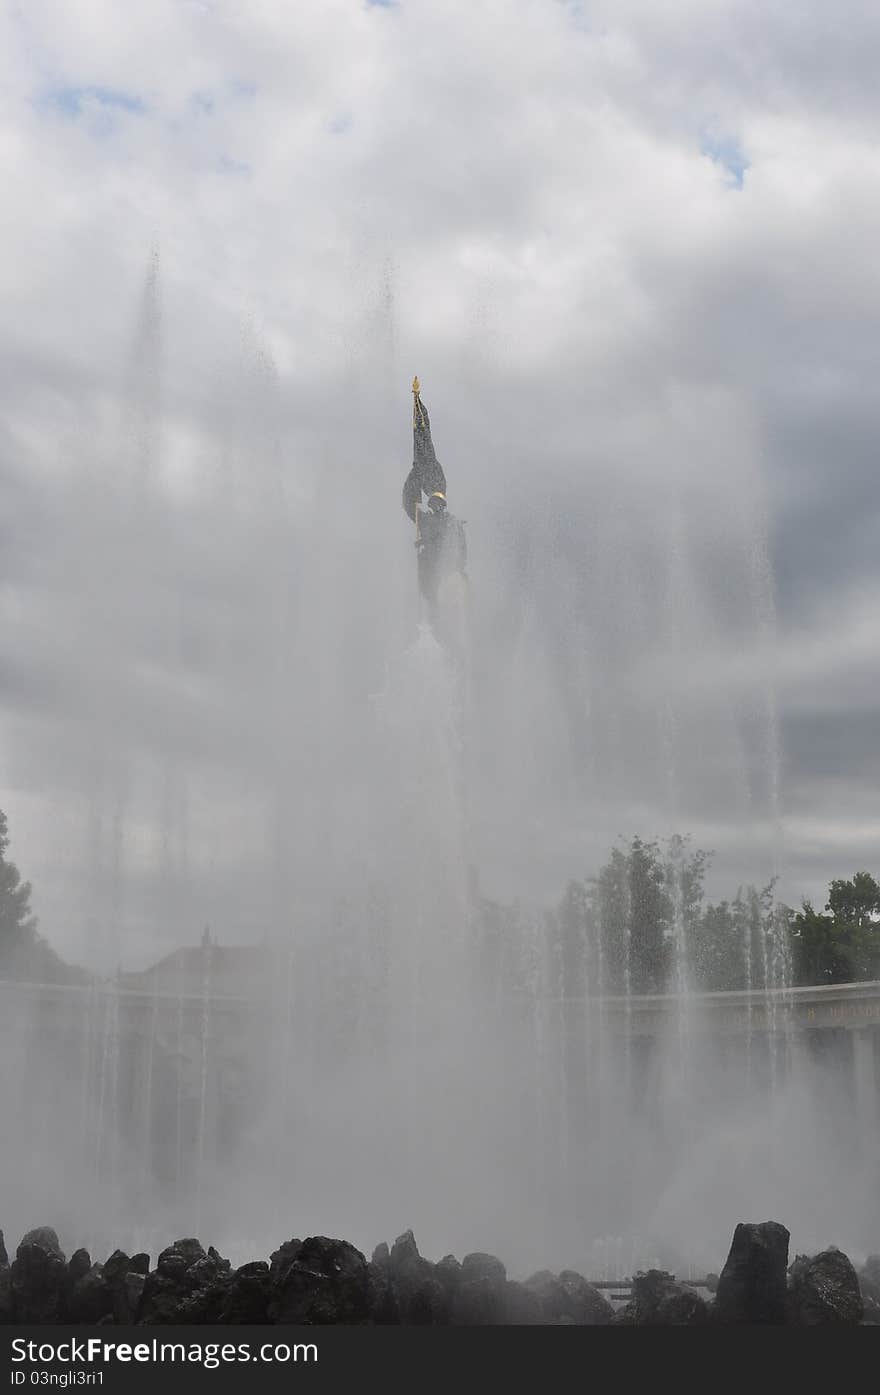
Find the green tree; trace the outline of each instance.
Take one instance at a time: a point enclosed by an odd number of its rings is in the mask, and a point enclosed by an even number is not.
[[[661,993],[667,988],[673,952],[672,928],[676,893],[675,884],[669,873],[669,862],[663,863],[658,843],[646,843],[637,837],[632,840],[628,857],[630,932],[630,989],[637,993]]]
[[[696,930],[691,961],[694,979],[693,986],[702,991],[729,991],[743,987],[745,983],[744,958],[742,939],[737,922],[737,906],[725,900],[719,903],[706,906]]]
[[[620,993],[628,989],[635,993],[657,993],[669,989],[677,946],[687,955],[699,919],[703,896],[703,882],[709,854],[701,850],[692,851],[689,839],[675,834],[662,849],[660,843],[633,837],[629,842],[614,848],[598,875],[588,881],[577,896],[571,887],[561,909],[561,921],[571,927],[584,923],[587,927],[588,978],[593,992]]]
[[[712,854],[700,849],[691,851],[690,838],[675,834],[668,840],[664,870],[664,879],[669,895],[672,912],[672,955],[683,956],[684,962],[678,965],[682,976],[693,989],[701,986],[698,962],[700,950],[700,930],[702,922],[705,872]]]
[[[802,910],[792,918],[792,937],[797,978],[800,983],[842,982],[873,978],[880,972],[880,886],[868,872],[859,872],[850,880],[838,879],[831,881],[824,914],[816,911],[808,900],[803,901]]]
[[[9,844],[8,823],[5,813],[0,810],[0,955],[7,964],[26,956],[37,941],[37,922],[30,910],[31,883],[22,881],[16,865],[7,859],[6,855]]]
[[[748,988],[781,987],[791,982],[789,921],[792,913],[775,900],[775,881],[771,880],[762,889],[751,885],[740,887],[732,900],[707,905],[700,918],[694,938],[695,946],[691,961],[695,971],[692,986],[703,991],[732,991]]]
[[[51,982],[80,981],[87,977],[82,970],[72,968],[65,963],[37,932],[37,921],[30,908],[31,884],[23,881],[15,864],[7,859],[9,840],[7,816],[0,810],[0,976],[16,979]]]
[[[817,912],[810,901],[806,899],[802,902],[801,911],[795,914],[792,921],[792,943],[796,983],[803,985],[820,985],[825,983],[849,981],[850,975],[847,959],[835,935],[834,917]]]
[[[848,960],[853,978],[860,979],[875,978],[880,967],[880,886],[869,873],[862,871],[856,873],[852,880],[835,880],[831,882],[826,907],[833,915],[837,938]]]
[[[829,897],[825,908],[831,911],[836,923],[841,926],[846,925],[871,933],[877,930],[880,917],[880,886],[870,874],[864,871],[856,873],[852,880],[833,880],[829,887]]]
[[[591,975],[591,991],[595,993],[620,993],[624,991],[630,963],[631,911],[630,856],[620,848],[614,848],[608,861],[587,884],[593,947],[594,971]]]

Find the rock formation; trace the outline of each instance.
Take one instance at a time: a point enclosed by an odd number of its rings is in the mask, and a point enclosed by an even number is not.
[[[832,1247],[812,1257],[798,1256],[788,1268],[789,1231],[777,1222],[738,1224],[723,1271],[699,1287],[678,1281],[672,1274],[654,1269],[633,1276],[630,1301],[616,1311],[606,1297],[578,1272],[540,1270],[522,1282],[510,1279],[500,1258],[480,1251],[432,1262],[420,1254],[412,1231],[405,1231],[392,1245],[378,1244],[370,1260],[345,1240],[319,1236],[284,1241],[267,1260],[253,1260],[235,1268],[213,1248],[189,1236],[161,1251],[152,1269],[149,1255],[115,1250],[103,1263],[93,1262],[87,1250],[78,1248],[67,1262],[54,1229],[42,1226],[24,1234],[11,1265],[0,1233],[0,1324],[163,1325],[177,1324],[434,1325],[581,1325],[856,1324],[880,1320],[880,1257],[871,1256],[859,1273],[844,1253]]]

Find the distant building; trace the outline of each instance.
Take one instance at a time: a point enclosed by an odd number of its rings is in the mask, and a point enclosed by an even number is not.
[[[127,972],[120,975],[119,986],[124,989],[171,996],[198,997],[207,991],[215,998],[250,998],[263,995],[271,982],[273,955],[266,945],[248,945],[222,946],[213,941],[207,928],[199,945],[179,948],[166,955],[150,968],[136,972]]]

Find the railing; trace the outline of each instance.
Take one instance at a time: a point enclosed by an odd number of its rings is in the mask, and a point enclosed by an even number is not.
[[[792,1027],[807,1030],[880,1026],[880,980],[840,984],[688,994],[608,995],[601,998],[567,997],[549,999],[563,1007],[596,1015],[601,1004],[601,1018],[609,1031],[649,1036],[658,1034],[687,1012],[689,1030],[740,1034],[745,1031],[778,1031]],[[72,984],[0,980],[0,994],[37,997],[44,1002],[61,999],[73,1002],[113,993],[133,1006],[158,1002],[203,1004],[206,996],[203,985],[191,982],[184,988],[122,985],[109,980]],[[212,1008],[256,1008],[264,1011],[272,987],[255,979],[241,992],[218,991],[213,984],[208,995]]]

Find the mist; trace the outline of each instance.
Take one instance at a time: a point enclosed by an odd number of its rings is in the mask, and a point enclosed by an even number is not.
[[[0,1098],[14,1128],[2,1168],[5,1225],[53,1224],[74,1243],[154,1245],[197,1230],[243,1260],[292,1233],[343,1235],[366,1250],[412,1226],[425,1252],[491,1249],[517,1269],[662,1263],[718,1269],[737,1219],[779,1218],[799,1245],[865,1246],[877,1112],[839,1126],[832,1064],[781,1068],[772,1089],[704,1038],[659,1045],[656,1078],[638,1095],[630,1053],[602,1020],[557,1020],[543,920],[571,879],[593,876],[618,838],[686,836],[713,853],[707,891],[717,899],[768,881],[793,905],[872,855],[875,550],[855,577],[819,547],[834,492],[859,479],[874,413],[863,357],[877,327],[873,280],[857,304],[846,266],[869,265],[874,217],[846,147],[864,113],[810,94],[808,54],[776,28],[767,68],[747,81],[710,43],[707,70],[635,7],[593,32],[565,8],[523,4],[503,27],[505,64],[464,7],[428,7],[420,30],[406,6],[333,7],[251,27],[195,8],[172,26],[174,63],[146,16],[127,37],[108,15],[101,35],[60,34],[54,56],[11,87],[15,208],[4,251],[20,267],[3,353],[1,801],[44,937],[96,980],[53,1010],[13,993],[16,1060]],[[420,611],[412,528],[398,502],[412,453],[410,381],[419,374],[453,513],[465,520],[469,550],[466,649],[453,663]],[[474,897],[510,908],[523,1001],[504,1002],[475,960]],[[846,761],[821,763],[811,721],[843,733],[848,712],[868,713]],[[223,1080],[242,1108],[221,1123]],[[859,525],[870,545],[877,509],[866,502]],[[138,79],[137,45],[162,78]],[[746,22],[724,41],[748,56]],[[45,39],[47,7],[27,21]]]

